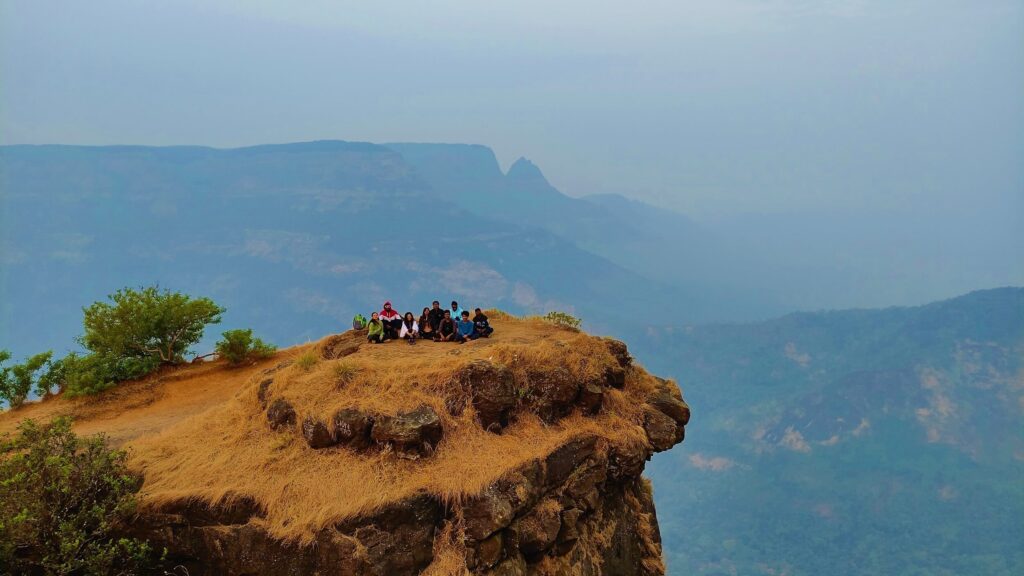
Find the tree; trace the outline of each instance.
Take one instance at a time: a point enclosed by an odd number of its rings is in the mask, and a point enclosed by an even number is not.
[[[252,359],[266,358],[276,350],[275,346],[265,343],[259,338],[254,338],[252,329],[237,329],[223,332],[221,340],[216,343],[215,350],[218,355],[227,359],[231,365],[237,365],[247,360]]]
[[[84,309],[84,323],[85,333],[79,341],[89,350],[111,360],[138,358],[153,358],[160,364],[173,364],[181,362],[189,347],[201,340],[205,325],[219,323],[224,310],[208,298],[195,298],[167,290],[160,291],[157,287],[148,287],[138,290],[125,288],[110,296],[111,303],[99,301]]]
[[[44,388],[45,383],[50,382],[52,351],[47,351],[27,358],[22,363],[7,367],[0,366],[0,398],[6,401],[13,409],[21,406],[27,398],[30,391],[35,387],[37,394],[44,395],[49,393],[49,388]],[[11,356],[7,350],[0,350],[0,364],[7,361]],[[41,377],[37,374],[46,367]]]
[[[60,418],[47,425],[40,425],[30,419],[19,424],[19,434],[13,439],[0,442],[0,573],[86,574],[134,574],[154,558],[150,546],[145,542],[125,537],[123,533],[137,506],[136,494],[141,486],[141,478],[126,470],[126,452],[108,449],[103,436],[79,438],[72,432],[70,419]]]

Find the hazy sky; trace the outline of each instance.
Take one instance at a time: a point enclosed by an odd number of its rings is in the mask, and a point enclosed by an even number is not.
[[[1,143],[192,144],[227,146],[320,139],[467,142],[491,145],[505,168],[521,154],[537,162],[556,186],[570,194],[617,192],[690,212],[828,210],[970,210],[1024,214],[1024,3],[1019,1],[909,2],[742,1],[564,2],[521,0],[510,2],[364,2],[213,0],[175,2],[2,0],[0,15],[0,139]]]

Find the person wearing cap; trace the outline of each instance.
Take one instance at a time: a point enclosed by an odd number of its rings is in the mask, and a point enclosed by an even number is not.
[[[385,301],[383,308],[379,314],[380,319],[384,325],[385,329],[385,339],[398,339],[402,322],[402,317],[398,312],[394,310],[390,301]]]

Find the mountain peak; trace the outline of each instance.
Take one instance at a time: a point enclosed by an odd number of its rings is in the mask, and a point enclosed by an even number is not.
[[[547,183],[546,179],[541,171],[535,164],[525,157],[521,157],[514,162],[508,170],[507,177],[516,180],[538,180]]]

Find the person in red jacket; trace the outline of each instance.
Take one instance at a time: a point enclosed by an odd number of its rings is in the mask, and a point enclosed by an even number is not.
[[[390,301],[386,301],[381,312],[379,313],[379,317],[385,328],[385,338],[390,339],[398,339],[402,323],[402,318],[400,314],[394,310]]]

